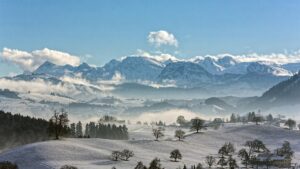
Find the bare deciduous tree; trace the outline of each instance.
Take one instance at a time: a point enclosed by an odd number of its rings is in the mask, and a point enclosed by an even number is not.
[[[206,162],[205,160],[206,163],[209,167],[210,168],[214,165],[216,161],[215,157],[214,157],[210,155],[208,156],[206,156]]]
[[[59,135],[60,137],[63,133],[64,128],[68,125],[69,119],[68,121],[68,116],[67,111],[66,113],[64,109],[60,109],[62,110],[59,112],[55,111],[54,114],[49,121],[50,122],[49,127],[50,133],[53,132],[54,132],[56,140],[57,139],[59,139]]]
[[[164,136],[164,135],[161,128],[156,128],[158,129],[153,129],[152,133],[153,131],[153,136],[154,136],[156,141],[158,141],[158,139]]]

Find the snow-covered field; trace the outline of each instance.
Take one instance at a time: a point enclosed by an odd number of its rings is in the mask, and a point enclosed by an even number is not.
[[[147,165],[155,157],[160,158],[163,166],[167,169],[174,169],[185,164],[188,166],[200,162],[204,165],[204,158],[208,155],[215,155],[220,147],[226,142],[232,142],[238,151],[241,148],[245,141],[249,140],[258,139],[262,140],[270,150],[280,147],[285,140],[289,141],[295,153],[295,157],[293,162],[300,162],[300,131],[291,131],[273,126],[261,125],[258,126],[250,124],[244,125],[230,125],[230,124],[217,130],[210,129],[198,134],[189,134],[184,141],[178,141],[172,136],[176,127],[167,127],[165,133],[166,136],[157,142],[152,138],[150,126],[130,126],[130,135],[131,139],[126,141],[99,139],[94,138],[90,139],[65,139],[57,141],[53,141],[41,142],[23,146],[0,154],[0,161],[7,160],[17,163],[21,169],[37,169],[60,168],[60,166],[67,164],[76,166],[81,169],[111,169],[113,165],[118,169],[133,169],[139,160]],[[125,149],[126,148],[134,151],[135,156],[128,161],[111,161],[110,156],[112,151]],[[169,153],[175,149],[179,149],[183,155],[183,159],[179,162],[172,162],[169,158]]]

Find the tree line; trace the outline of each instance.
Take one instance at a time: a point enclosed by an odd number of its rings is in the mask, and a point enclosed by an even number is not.
[[[48,130],[49,122],[46,120],[38,118],[34,118],[27,116],[23,116],[19,114],[13,114],[9,112],[0,111],[0,149],[4,149],[35,142],[47,140],[49,139]]]
[[[69,125],[68,113],[62,109],[58,111],[55,111],[51,118],[48,120],[26,116],[18,114],[14,114],[0,110],[0,148],[1,150],[17,146],[31,143],[36,142],[48,140],[52,138],[58,139],[63,136],[64,137],[92,137],[96,138],[117,139],[128,139],[128,130],[125,125],[107,124],[98,122],[97,124],[93,122],[88,123],[85,128],[85,132],[83,132],[83,128],[81,122],[78,122],[75,126],[75,122]],[[108,115],[104,118],[107,119]],[[111,117],[108,118],[111,119]]]
[[[68,118],[68,114],[63,109],[59,112],[55,111],[53,116],[50,118],[49,123],[49,129],[48,129],[50,136],[55,136],[56,139],[59,139],[60,136],[70,137],[77,138],[98,138],[113,139],[122,140],[127,139],[129,138],[128,134],[128,130],[126,126],[127,125],[119,125],[117,126],[116,124],[104,123],[105,122],[111,121],[113,118],[115,122],[115,118],[111,116],[105,116],[100,119],[98,123],[92,122],[87,123],[85,126],[85,132],[83,132],[83,125],[80,120],[78,123],[71,123],[69,127],[68,122],[69,122]]]

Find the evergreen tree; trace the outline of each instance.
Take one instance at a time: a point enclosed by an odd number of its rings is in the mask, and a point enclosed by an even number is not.
[[[73,124],[70,124],[70,133],[71,137],[76,137],[76,132],[75,123],[71,123]]]
[[[236,160],[233,158],[232,158],[231,154],[228,159],[228,164],[230,169],[233,169],[238,167]]]
[[[230,122],[233,123],[235,123],[237,121],[236,118],[235,114],[233,113],[232,113],[230,118]]]
[[[268,114],[270,115],[267,115],[266,119],[268,119],[266,120],[270,122],[273,121],[273,117],[272,114]]]
[[[224,155],[221,155],[219,158],[219,160],[217,164],[221,166],[221,168],[225,168],[223,167],[227,165],[227,161]]]
[[[154,159],[150,162],[150,165],[148,169],[163,169],[161,166],[160,159],[156,158]]]
[[[242,149],[238,152],[238,155],[241,159],[242,164],[245,165],[246,168],[248,168],[248,165],[250,161],[250,155],[248,151],[244,148]]]
[[[140,163],[139,161],[134,169],[147,169],[147,167],[143,165],[143,164],[140,160]]]
[[[87,122],[85,129],[85,135],[86,137],[90,137],[90,133],[89,128],[90,128],[88,123]]]
[[[78,137],[82,137],[83,136],[82,125],[81,121],[79,121],[76,125],[76,136]]]

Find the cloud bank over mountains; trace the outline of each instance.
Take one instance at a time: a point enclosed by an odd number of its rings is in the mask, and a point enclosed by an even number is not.
[[[19,50],[17,49],[3,48],[0,57],[5,62],[17,65],[21,70],[31,72],[35,70],[46,61],[49,61],[57,65],[67,65],[78,66],[81,62],[80,57],[64,52],[50,49],[46,48],[39,50],[35,50],[31,52]],[[128,56],[139,56],[148,58],[162,62],[173,61],[171,62],[182,61],[193,62],[197,61],[206,59],[204,58],[209,58],[213,60],[217,60],[228,56],[239,62],[268,62],[276,64],[300,63],[300,50],[292,53],[282,53],[262,54],[254,53],[238,55],[228,54],[208,55],[200,56],[196,56],[189,58],[178,58],[172,54],[168,53],[157,52],[153,53],[138,49],[135,54]],[[127,56],[121,58],[121,60],[127,57]]]
[[[58,65],[63,65],[68,64],[74,66],[76,66],[80,64],[80,58],[77,56],[72,55],[68,53],[63,52],[46,48],[39,50],[35,50],[31,52],[19,50],[17,49],[3,48],[2,52],[1,53],[1,57],[4,61],[15,64],[15,65],[19,66],[22,70],[27,71],[33,71],[46,61],[49,61]]]

